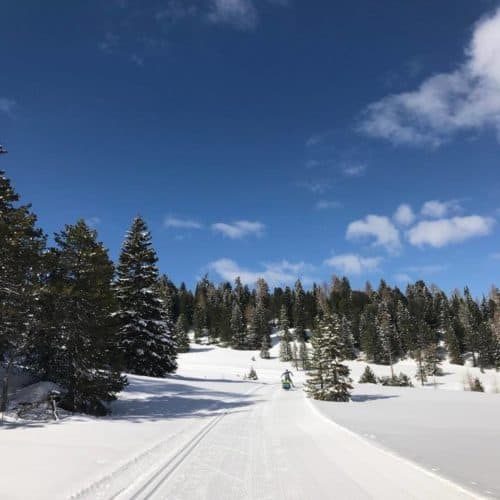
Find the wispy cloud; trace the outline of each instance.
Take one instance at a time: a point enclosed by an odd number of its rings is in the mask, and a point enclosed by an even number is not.
[[[327,130],[327,131],[311,135],[306,141],[306,146],[308,147],[312,147],[320,145],[333,135],[335,134],[335,130]]]
[[[323,194],[327,192],[331,187],[330,181],[319,179],[321,180],[316,180],[299,182],[299,186],[309,191],[314,194]]]
[[[421,221],[409,230],[407,234],[409,242],[413,245],[419,247],[431,246],[437,248],[443,247],[450,244],[459,243],[475,237],[485,236],[491,233],[495,222],[493,218],[476,215],[458,217],[428,221]]]
[[[429,275],[437,273],[443,271],[447,269],[447,265],[437,264],[427,264],[429,265],[412,266],[408,266],[405,270],[409,272],[421,275]]]
[[[358,177],[364,174],[367,168],[367,164],[357,163],[355,164],[347,164],[342,166],[342,171],[344,175],[351,177]]]
[[[172,216],[167,216],[164,221],[164,226],[167,228],[171,228],[194,229],[202,229],[203,225],[199,222],[195,220],[187,218],[183,218]]]
[[[16,105],[16,101],[15,101],[11,99],[0,97],[0,113],[3,113],[8,115],[12,115],[12,113]]]
[[[332,200],[320,200],[316,202],[315,207],[318,210],[325,210],[342,207],[342,204],[340,202]]]
[[[209,263],[209,268],[215,272],[223,279],[229,281],[234,281],[238,276],[244,284],[254,284],[259,278],[263,278],[272,286],[292,283],[300,276],[304,283],[310,283],[310,277],[300,275],[308,268],[308,265],[303,263],[294,264],[285,260],[277,263],[264,264],[262,271],[252,271],[240,266],[233,260],[227,258],[223,258]]]
[[[388,217],[376,215],[367,215],[364,219],[351,222],[348,226],[346,236],[347,240],[356,240],[368,238],[373,240],[373,246],[384,247],[389,253],[397,253],[401,247],[401,242],[398,230]]]
[[[357,254],[339,254],[341,255],[336,255],[324,261],[326,265],[334,268],[340,272],[347,275],[359,275],[368,272],[379,271],[379,266],[383,259],[380,257],[364,257]]]
[[[241,239],[248,236],[260,236],[264,233],[265,226],[263,223],[256,221],[251,221],[241,220],[233,223],[226,223],[220,222],[212,224],[212,229],[216,232],[220,233],[225,236],[232,239]]]
[[[255,28],[258,22],[258,14],[256,8],[251,0],[211,0],[211,9],[207,17],[208,17],[209,21],[216,24],[228,24],[239,29],[248,30]]]
[[[112,32],[105,32],[104,39],[100,42],[99,47],[102,51],[109,54],[114,52],[118,46],[120,38],[118,35]]]
[[[466,59],[456,70],[437,74],[423,81],[416,90],[387,96],[380,100],[369,105],[365,111],[359,126],[360,131],[371,136],[388,140],[395,144],[402,144],[437,147],[455,133],[490,128],[496,130],[500,140],[500,9],[481,20],[475,25],[470,42],[466,50]]]
[[[450,214],[460,212],[462,208],[458,200],[451,200],[443,202],[438,200],[431,200],[424,203],[421,210],[421,214],[426,217],[433,218],[441,218],[445,217]]]

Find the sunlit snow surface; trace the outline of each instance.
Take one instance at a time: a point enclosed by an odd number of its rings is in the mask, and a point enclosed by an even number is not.
[[[287,364],[277,361],[277,345],[272,350],[273,360],[261,360],[256,353],[209,346],[194,346],[192,352],[180,356],[178,374],[165,380],[130,376],[130,384],[113,405],[113,416],[100,419],[76,416],[54,423],[9,423],[0,430],[0,490],[2,499],[53,499],[162,498],[175,500],[292,499],[369,498],[392,499],[411,498],[434,499],[474,498],[475,494],[500,498],[500,481],[497,472],[500,455],[500,394],[483,394],[464,392],[462,383],[466,370],[476,376],[475,369],[446,365],[437,388],[389,388],[371,385],[356,385],[352,403],[313,403],[305,398],[302,390],[284,392],[279,385],[279,376]],[[481,375],[488,390],[495,389],[494,371]],[[353,380],[357,381],[366,364],[352,361]],[[260,378],[256,383],[242,379],[252,365]],[[403,362],[396,368],[414,376],[415,367],[412,362]],[[388,367],[373,367],[378,374],[388,374]],[[295,373],[296,385],[302,386],[302,373]],[[452,479],[458,486],[436,475]]]

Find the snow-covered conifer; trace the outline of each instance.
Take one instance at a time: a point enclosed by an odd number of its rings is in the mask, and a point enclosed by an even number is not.
[[[144,221],[140,216],[134,220],[123,244],[117,271],[117,278],[115,288],[119,306],[117,316],[120,326],[120,345],[123,351],[126,365],[130,372],[142,375],[162,377],[176,370],[176,351],[165,310],[158,289],[158,280],[157,257],[151,242],[151,236]]]
[[[306,390],[311,397],[321,400],[338,401],[350,401],[351,380],[349,377],[349,368],[341,363],[343,349],[341,327],[340,319],[337,315],[325,314],[323,318],[318,321],[317,327],[311,338],[313,353],[311,363],[311,370],[308,374],[308,379],[306,385]]]

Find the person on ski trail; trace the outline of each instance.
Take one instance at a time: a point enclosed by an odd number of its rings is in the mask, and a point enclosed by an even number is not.
[[[287,369],[286,369],[284,373],[281,376],[282,382],[284,382],[288,383],[293,387],[295,387],[292,378],[292,372]]]

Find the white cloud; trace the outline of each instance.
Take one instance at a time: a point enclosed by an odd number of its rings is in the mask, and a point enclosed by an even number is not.
[[[289,262],[285,260],[277,263],[264,264],[264,269],[261,271],[251,271],[240,266],[233,260],[227,258],[223,258],[209,264],[209,268],[217,273],[222,279],[233,282],[238,276],[244,284],[254,284],[259,278],[263,278],[272,286],[279,285],[285,283],[293,283],[300,275],[305,270],[313,267],[302,262],[295,264]],[[305,284],[312,280],[306,276],[301,278]]]
[[[387,216],[369,215],[362,220],[358,220],[350,223],[347,229],[346,236],[347,240],[354,240],[362,238],[374,238],[373,246],[380,246],[386,248],[389,252],[394,253],[398,252],[401,246],[398,228],[397,229]]]
[[[240,29],[245,30],[253,29],[258,24],[258,14],[256,8],[251,0],[211,0],[211,9],[208,15],[208,20],[216,24],[228,24]]]
[[[395,144],[426,145],[436,147],[455,133],[488,128],[495,129],[500,139],[500,8],[497,11],[482,19],[475,25],[470,43],[465,52],[466,56],[465,61],[454,71],[436,74],[424,80],[416,90],[390,95],[368,106],[360,123],[359,130],[371,136],[386,139]]]
[[[3,114],[11,115],[16,104],[14,100],[6,98],[1,98],[0,96],[0,113],[5,113]]]
[[[496,253],[491,253],[489,256],[491,259],[500,260],[500,252],[494,252]]]
[[[445,219],[440,219],[432,221],[422,221],[409,230],[407,234],[409,240],[412,245],[421,247],[426,245],[438,248],[449,244],[462,242],[471,238],[487,235],[491,233],[495,222],[492,218],[475,215],[470,216],[456,217]]]
[[[382,261],[382,257],[365,257],[355,254],[340,254],[342,255],[337,255],[325,260],[325,264],[336,269],[342,273],[348,275],[353,275],[351,274],[359,275],[363,273],[377,271],[379,265]]]
[[[329,209],[338,208],[342,206],[341,202],[329,200],[320,200],[315,204],[315,208],[318,210],[325,210]]]
[[[401,204],[397,209],[392,218],[399,224],[403,226],[408,226],[413,223],[415,219],[415,215],[410,205],[406,204]]]
[[[168,216],[164,222],[164,226],[168,228],[172,228],[195,229],[200,229],[203,227],[202,224],[195,220],[191,219],[181,218],[172,216]]]
[[[460,212],[462,208],[457,200],[452,200],[444,202],[437,200],[431,200],[424,203],[421,210],[421,215],[432,218],[442,218],[452,213]]]
[[[240,239],[250,235],[255,236],[261,236],[265,228],[265,225],[257,221],[253,222],[251,221],[241,220],[230,224],[221,222],[212,224],[212,229],[232,239]]]
[[[352,177],[356,177],[360,176],[364,174],[367,168],[365,164],[351,164],[349,165],[345,165],[342,167],[342,171],[344,175]]]

